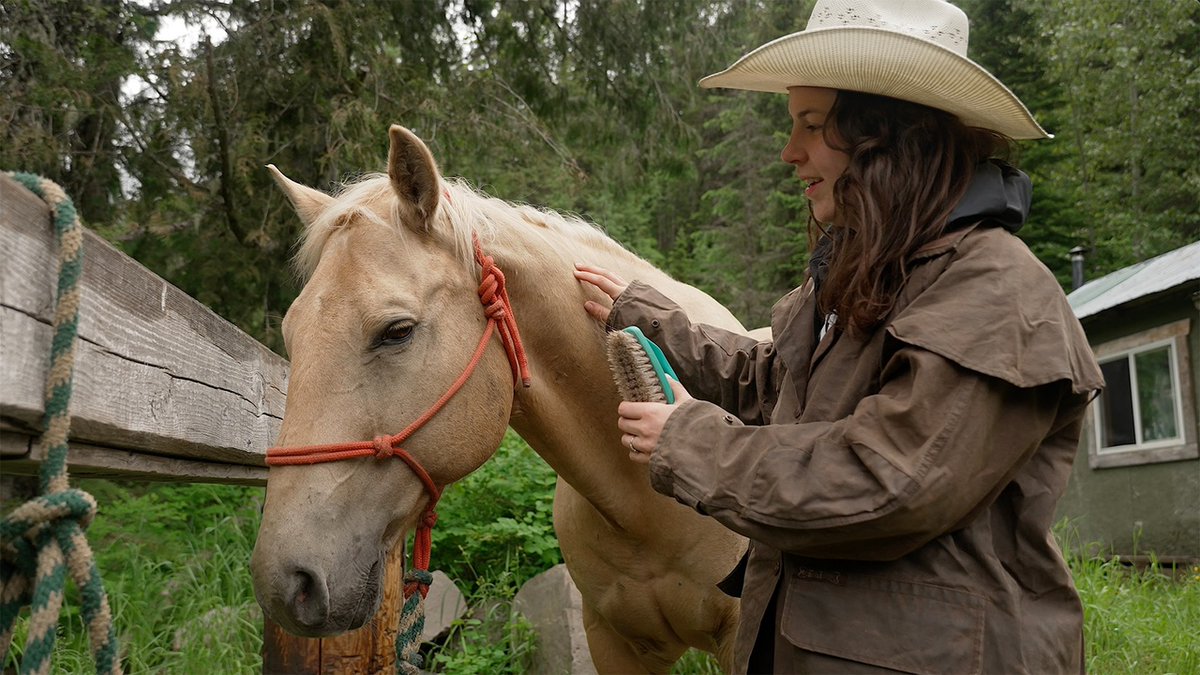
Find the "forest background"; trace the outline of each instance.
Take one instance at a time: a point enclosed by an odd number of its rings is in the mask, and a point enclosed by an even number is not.
[[[44,174],[73,194],[87,224],[144,264],[279,352],[279,322],[299,288],[287,262],[301,226],[262,166],[273,162],[293,179],[325,190],[385,165],[387,125],[401,122],[426,139],[446,174],[461,176],[495,196],[580,214],[668,272],[713,294],[749,326],[764,325],[773,301],[799,283],[807,258],[807,209],[800,184],[778,157],[789,126],[784,97],[698,89],[696,81],[768,39],[803,28],[812,0],[398,0],[367,2],[267,0],[5,0],[0,5],[0,167]],[[959,0],[972,20],[971,55],[1015,91],[1056,139],[1019,145],[1017,161],[1035,179],[1034,211],[1021,236],[1065,285],[1070,281],[1069,248],[1088,248],[1090,278],[1200,239],[1200,5],[1196,0]],[[182,21],[196,32],[188,39],[158,39],[160,25]]]

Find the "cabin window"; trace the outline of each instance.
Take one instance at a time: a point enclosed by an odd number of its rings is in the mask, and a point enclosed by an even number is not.
[[[1126,353],[1100,364],[1107,386],[1098,399],[1100,452],[1122,451],[1134,448],[1173,443],[1180,441],[1182,407],[1179,394],[1178,375],[1175,368],[1174,345],[1169,342]]]
[[[1089,457],[1093,468],[1178,460],[1196,457],[1196,433],[1188,372],[1187,337],[1189,322],[1185,320],[1133,335],[1100,346],[1095,350],[1106,385],[1091,407],[1091,437]]]

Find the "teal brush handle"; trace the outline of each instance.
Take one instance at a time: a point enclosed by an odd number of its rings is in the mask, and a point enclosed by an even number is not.
[[[647,355],[664,391],[667,404],[675,404],[675,397],[669,382],[668,377],[678,382],[679,379],[660,348],[655,343],[645,336],[641,329],[636,326],[630,326],[621,330],[631,335],[638,341]]]

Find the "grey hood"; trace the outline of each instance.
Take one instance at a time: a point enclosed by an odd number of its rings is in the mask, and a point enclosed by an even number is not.
[[[998,160],[991,160],[978,164],[975,176],[963,197],[950,215],[947,232],[983,220],[987,220],[1013,233],[1021,229],[1027,218],[1031,207],[1031,182],[1028,176],[1011,165]]]

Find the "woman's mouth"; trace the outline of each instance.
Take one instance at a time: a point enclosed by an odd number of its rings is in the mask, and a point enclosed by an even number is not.
[[[804,192],[806,196],[811,196],[816,187],[824,181],[821,179],[808,179],[807,181],[808,185]]]

